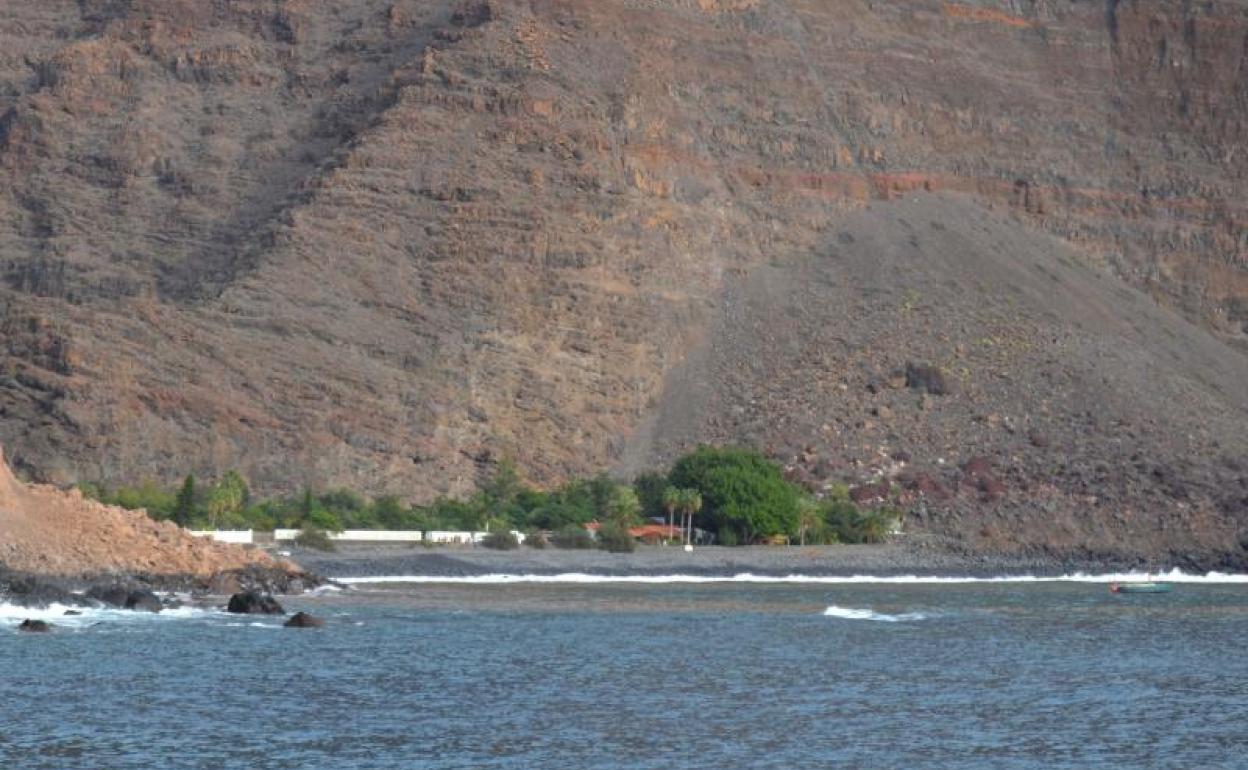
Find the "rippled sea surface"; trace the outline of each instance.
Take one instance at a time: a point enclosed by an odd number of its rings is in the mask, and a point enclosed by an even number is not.
[[[328,618],[323,630],[282,630],[279,621],[193,611],[158,617],[105,612],[63,619],[51,635],[18,635],[16,610],[0,614],[0,768],[119,768],[664,768],[1248,768],[1248,586],[1182,585],[1169,595],[1115,597],[1096,584],[997,584],[892,586],[524,584],[483,586],[372,586],[285,602]]]

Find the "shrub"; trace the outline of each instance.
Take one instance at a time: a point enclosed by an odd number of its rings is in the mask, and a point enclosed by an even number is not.
[[[514,550],[519,548],[520,542],[514,533],[509,530],[501,530],[489,533],[479,542],[482,547],[498,550]]]
[[[637,476],[633,483],[633,487],[642,506],[642,514],[644,518],[664,517],[667,512],[663,501],[664,492],[668,486],[667,476],[663,474],[652,472],[648,472]]]
[[[598,534],[598,545],[604,550],[614,553],[626,553],[633,552],[637,546],[626,528],[619,524],[613,522],[602,525]]]
[[[785,480],[780,467],[757,452],[743,449],[703,447],[679,459],[673,468],[670,478],[674,486],[696,490],[701,493],[702,513],[697,520],[714,526],[722,543],[727,544],[733,541],[747,543],[781,534],[792,534],[798,531],[798,488]]]
[[[295,543],[299,546],[327,552],[331,552],[336,550],[334,542],[324,530],[308,527],[304,527],[295,538]]]
[[[527,534],[523,544],[529,547],[536,549],[545,549],[548,544],[546,536],[542,531],[532,531]]]
[[[583,527],[576,525],[569,525],[555,532],[551,539],[551,544],[558,548],[565,549],[591,549],[595,547],[595,542],[588,532]]]
[[[822,508],[822,517],[828,534],[833,538],[832,542],[855,543],[880,543],[886,541],[892,529],[900,518],[900,512],[891,509],[863,510],[848,501],[824,501]]]

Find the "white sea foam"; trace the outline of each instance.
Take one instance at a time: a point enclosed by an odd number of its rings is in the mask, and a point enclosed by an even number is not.
[[[845,608],[832,605],[823,612],[825,616],[851,620],[865,620],[883,622],[905,622],[923,620],[929,616],[919,612],[904,613],[895,615],[876,612],[869,609]]]
[[[58,627],[72,628],[83,628],[102,622],[144,622],[201,617],[212,614],[212,610],[186,606],[165,609],[158,613],[109,608],[76,607],[55,603],[43,608],[30,608],[8,603],[0,602],[0,627],[15,627],[27,619],[44,621]],[[65,615],[67,611],[78,612],[74,615]]]
[[[612,576],[571,573],[548,575],[498,573],[474,576],[406,575],[335,578],[338,582],[349,585],[400,583],[484,585],[533,583],[542,584],[587,584],[610,583],[663,584],[699,584],[724,583],[838,585],[847,584],[933,584],[1012,583],[1101,583],[1156,580],[1178,583],[1219,584],[1248,584],[1248,575],[1211,572],[1204,575],[1186,574],[1177,569],[1162,573],[1122,573],[1092,574],[1076,573],[1058,576],[1015,575],[991,577],[902,575],[894,576],[855,575],[849,576],[819,576],[803,575],[771,576],[743,573],[730,576],[710,576],[679,574],[643,576]]]

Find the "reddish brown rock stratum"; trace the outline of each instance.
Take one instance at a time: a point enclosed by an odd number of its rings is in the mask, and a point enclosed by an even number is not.
[[[293,564],[276,561],[263,552],[195,537],[170,522],[155,522],[140,511],[129,511],[84,499],[77,490],[66,492],[49,486],[27,485],[14,478],[0,452],[0,563],[12,570],[48,575],[72,576],[113,572],[126,574],[179,575],[206,578],[231,570],[284,567],[294,572]]]
[[[471,489],[496,457],[509,453],[540,484],[605,467],[641,469],[699,440],[742,440],[780,454],[803,481],[871,483],[883,472],[915,513],[912,524],[987,545],[1206,550],[1240,557],[1248,500],[1245,326],[1248,321],[1248,5],[1242,2],[817,2],[813,0],[338,0],[9,0],[0,9],[0,433],[25,471],[50,482],[129,480],[240,468],[261,492],[337,483],[419,499]],[[940,368],[956,388],[921,398],[893,374],[910,362]],[[992,478],[960,470],[973,457],[990,458]]]

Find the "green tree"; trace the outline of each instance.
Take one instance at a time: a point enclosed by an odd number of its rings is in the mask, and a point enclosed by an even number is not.
[[[610,507],[615,495],[616,484],[606,473],[599,473],[587,482],[587,490],[591,498],[594,517],[600,520],[610,519]]]
[[[841,542],[850,543],[875,543],[884,542],[892,532],[899,518],[899,513],[892,509],[862,510],[850,502],[842,500],[825,500],[822,506],[822,517],[828,530]]]
[[[821,517],[826,528],[836,541],[846,543],[858,543],[863,542],[863,536],[861,530],[861,514],[855,505],[847,499],[832,498],[824,500],[821,506]]]
[[[598,532],[598,543],[600,548],[612,553],[624,553],[633,552],[636,547],[636,543],[626,527],[615,521],[609,521],[601,526]]]
[[[321,530],[327,532],[341,532],[344,528],[341,519],[336,513],[321,506],[313,508],[312,513],[303,520],[302,525],[303,529]]]
[[[739,542],[749,543],[776,534],[791,534],[797,532],[799,490],[785,480],[779,467],[756,452],[744,449],[703,447],[677,460],[670,477],[674,486],[699,490],[704,503],[702,520],[722,536],[730,530]]]
[[[817,501],[807,495],[802,495],[798,501],[798,519],[799,545],[805,546],[808,533],[818,529],[822,523],[822,519]]]
[[[310,486],[305,486],[299,503],[298,512],[298,522],[307,521],[311,517],[317,506],[317,502]]]
[[[410,528],[410,511],[396,496],[384,496],[375,500],[371,507],[374,518],[378,521],[382,528],[389,529],[401,529]]]
[[[180,526],[185,527],[189,525],[195,516],[196,512],[196,495],[195,478],[193,474],[187,474],[177,494],[173,511],[173,520]]]
[[[663,507],[667,515],[667,523],[669,531],[675,527],[675,516],[676,510],[680,507],[682,499],[682,493],[678,488],[669,485],[663,490],[662,497],[662,501]]]
[[[236,471],[232,470],[227,472],[209,493],[206,506],[211,528],[216,528],[224,523],[231,525],[237,524],[241,519],[241,513],[247,502],[249,493],[245,480]]]
[[[640,521],[641,505],[635,490],[630,486],[616,485],[608,504],[607,519],[611,522],[625,529],[635,525]]]
[[[632,485],[642,506],[642,516],[647,519],[663,516],[666,510],[664,506],[663,495],[668,484],[666,475],[654,472],[648,472],[640,475],[635,478]]]
[[[145,510],[152,519],[162,520],[172,516],[175,500],[175,495],[154,482],[149,480],[143,482],[137,487],[119,487],[108,502],[130,510]]]
[[[862,542],[871,543],[880,543],[885,541],[891,533],[897,517],[894,512],[882,509],[866,511],[862,516],[859,524]]]
[[[423,510],[424,517],[438,529],[479,531],[487,519],[487,512],[480,504],[480,500],[466,501],[443,497],[439,497]]]
[[[492,515],[497,515],[513,504],[524,487],[514,463],[510,458],[504,457],[497,464],[491,478],[481,489],[487,505],[491,510]]]
[[[590,549],[595,547],[595,542],[588,532],[581,525],[569,525],[553,533],[550,543],[557,548],[566,549]]]
[[[678,491],[678,508],[682,516],[682,527],[683,539],[686,544],[690,543],[692,539],[693,520],[703,507],[703,499],[701,493],[695,488],[687,488]]]

